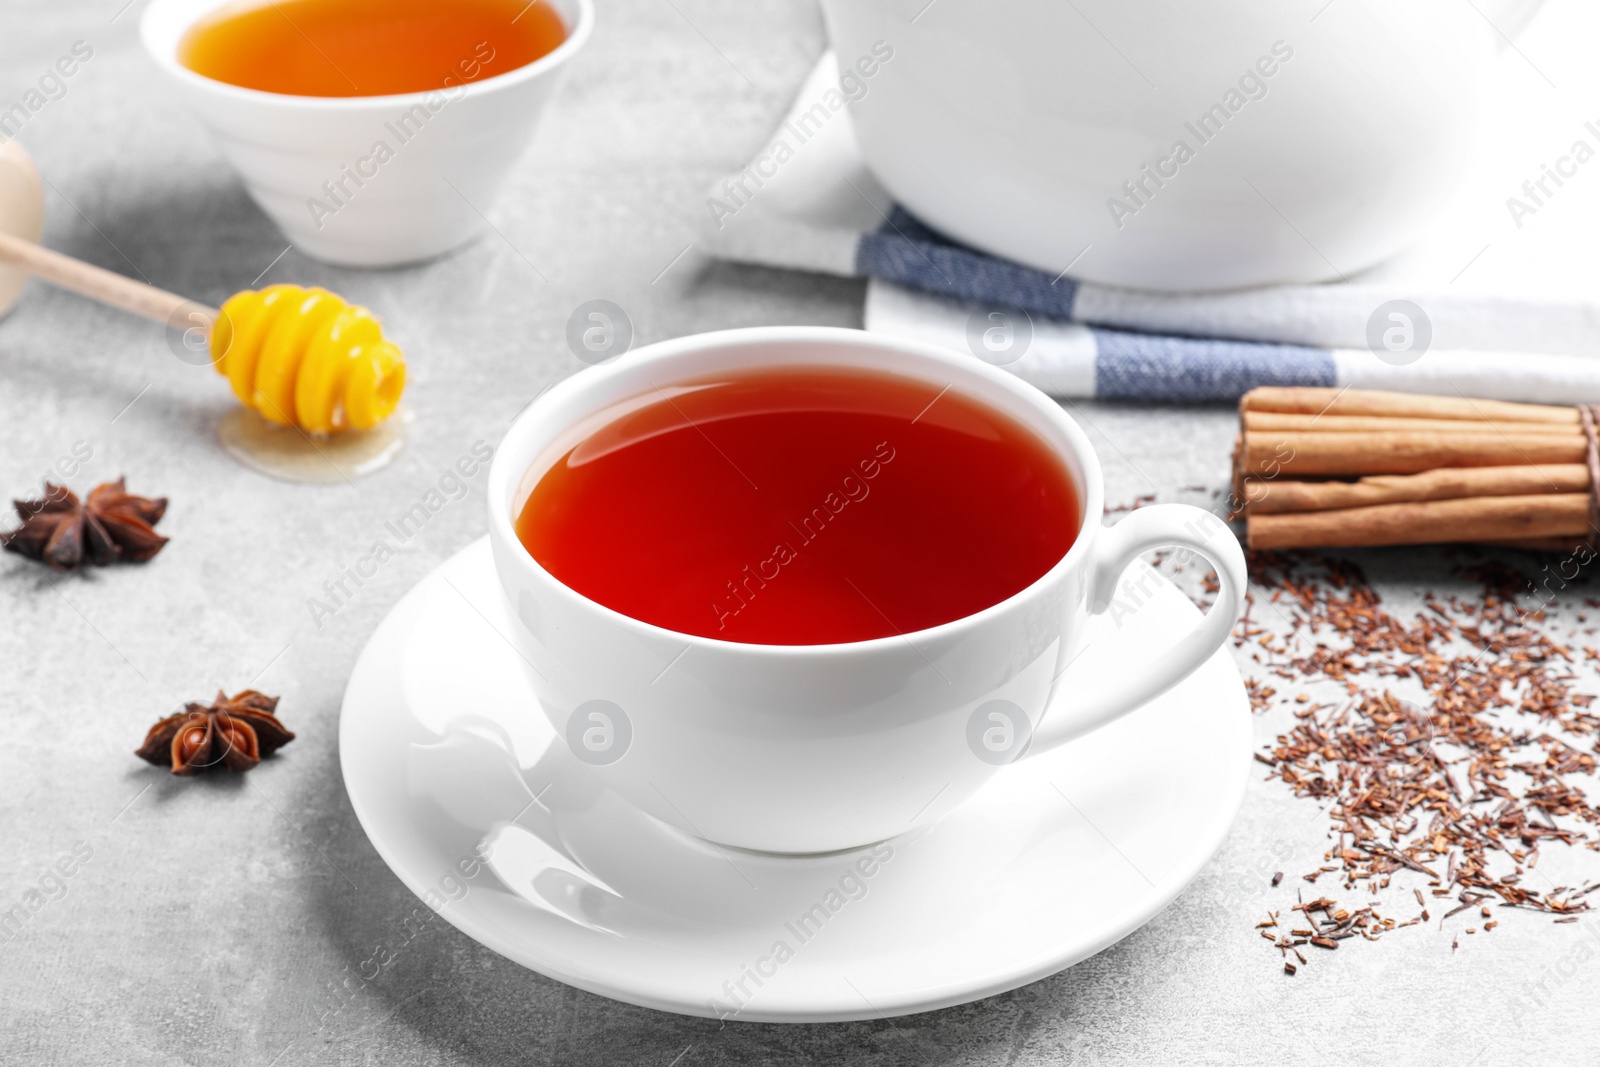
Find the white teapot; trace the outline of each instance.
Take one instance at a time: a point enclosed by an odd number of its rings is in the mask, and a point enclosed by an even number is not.
[[[874,174],[903,206],[950,237],[1042,270],[1108,285],[1165,290],[1210,290],[1346,278],[1403,250],[1453,190],[1474,148],[1487,64],[1537,10],[1539,0],[1072,0],[821,0],[841,73],[867,62],[874,72],[850,102],[859,142]]]

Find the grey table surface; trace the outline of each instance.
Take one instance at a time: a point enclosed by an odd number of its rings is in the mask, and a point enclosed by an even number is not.
[[[137,45],[139,4],[6,0],[0,10],[0,104],[14,100],[77,39],[92,44],[94,59],[21,132],[49,181],[49,245],[210,302],[257,280],[321,283],[373,307],[409,346],[419,421],[399,462],[357,484],[313,489],[271,481],[239,467],[215,446],[214,424],[231,402],[218,379],[171,357],[157,328],[34,284],[0,328],[0,491],[24,495],[64,456],[91,454],[69,481],[80,488],[126,472],[135,490],[170,494],[169,547],[153,564],[59,578],[11,554],[0,561],[0,910],[37,902],[20,932],[0,940],[0,1063],[386,1064],[1049,1063],[1593,1063],[1600,1054],[1600,943],[1589,920],[1571,927],[1523,914],[1452,952],[1449,932],[1419,931],[1326,958],[1287,980],[1252,923],[1293,898],[1268,886],[1271,871],[1312,869],[1326,846],[1324,815],[1255,774],[1231,837],[1174,905],[1121,943],[1055,977],[964,1007],[896,1019],[818,1026],[726,1025],[635,1008],[567,987],[516,965],[436,921],[338,1013],[325,1016],[323,992],[369,955],[386,919],[416,903],[363,836],[340,779],[336,729],[343,685],[367,636],[406,589],[484,530],[482,480],[437,516],[334,617],[316,626],[306,604],[475,441],[494,442],[529,397],[580,367],[562,342],[568,313],[595,296],[622,304],[644,342],[715,328],[781,323],[860,325],[860,283],[711,264],[691,247],[707,184],[757,148],[824,43],[810,0],[601,0],[599,24],[479,243],[430,266],[380,273],[335,270],[300,256],[259,212]],[[1110,498],[1206,499],[1184,487],[1223,485],[1235,418],[1227,409],[1077,404],[1106,464]],[[148,723],[190,698],[250,684],[279,694],[297,742],[245,779],[177,780],[130,755]],[[1423,553],[1366,560],[1384,595],[1404,609],[1424,583],[1452,582],[1439,558]],[[46,874],[76,848],[93,856],[59,885]],[[1262,742],[1283,727],[1281,712],[1255,723]]]

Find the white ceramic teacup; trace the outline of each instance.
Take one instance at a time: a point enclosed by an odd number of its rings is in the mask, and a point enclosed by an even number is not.
[[[575,375],[536,399],[514,422],[493,461],[488,492],[490,537],[498,578],[518,627],[508,637],[524,657],[544,712],[575,754],[627,799],[661,820],[716,843],[780,853],[829,851],[881,840],[943,815],[1014,759],[1047,750],[1118,717],[1187,676],[1222,645],[1240,612],[1246,579],[1243,552],[1224,522],[1198,507],[1159,505],[1136,510],[1112,527],[1101,526],[1103,495],[1100,465],[1085,435],[1053,400],[1013,376],[968,356],[910,340],[833,327],[728,330],[655,344]],[[852,643],[791,646],[734,643],[676,633],[617,613],[569,589],[536,563],[515,534],[514,517],[539,479],[562,454],[629,407],[657,399],[661,388],[739,369],[797,365],[873,369],[926,381],[931,396],[947,387],[1010,415],[1039,435],[1060,457],[1078,485],[1083,530],[1062,560],[1025,590],[976,614],[914,633]],[[1221,579],[1219,597],[1202,622],[1171,648],[1150,650],[1148,669],[1137,677],[1109,677],[1043,716],[1054,678],[1083,645],[1089,613],[1106,610],[1122,571],[1141,553],[1173,545],[1191,549],[1209,561]]]
[[[385,267],[426,260],[452,250],[480,235],[506,176],[528,144],[540,114],[559,83],[565,64],[588,39],[594,20],[592,0],[548,0],[567,28],[567,39],[550,53],[522,67],[464,82],[442,75],[438,90],[386,96],[314,97],[269,93],[230,85],[196,74],[178,62],[179,44],[188,29],[226,0],[153,0],[141,19],[141,39],[158,64],[174,78],[255,201],[301,251],[314,258],[344,266]],[[482,57],[463,56],[463,63],[475,64]]]

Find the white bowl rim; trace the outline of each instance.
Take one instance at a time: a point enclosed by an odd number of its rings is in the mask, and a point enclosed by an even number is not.
[[[865,330],[820,326],[765,326],[705,332],[657,342],[573,374],[536,397],[517,416],[503,436],[492,461],[487,490],[491,545],[498,540],[515,547],[514,558],[534,579],[577,608],[597,612],[609,622],[648,640],[672,642],[731,655],[776,657],[785,659],[877,655],[889,647],[920,642],[956,638],[1039,597],[1071,569],[1086,564],[1102,522],[1104,483],[1099,458],[1085,432],[1053,399],[1027,382],[978,358],[919,340]],[[514,437],[533,432],[524,428],[541,420],[551,408],[641,362],[661,360],[712,348],[809,341],[837,346],[890,349],[919,358],[927,358],[997,384],[1068,439],[1081,467],[1079,531],[1065,554],[1042,575],[1012,595],[971,614],[935,626],[859,641],[812,644],[777,644],[730,641],[673,630],[626,615],[578,592],[552,575],[521,545],[507,501],[536,455],[507,459],[514,453],[503,446]]]
[[[389,110],[419,104],[435,93],[454,92],[453,86],[399,94],[328,97],[275,93],[233,85],[200,74],[179,63],[176,50],[184,35],[203,16],[239,0],[210,0],[199,14],[184,21],[175,34],[159,34],[154,25],[184,0],[152,0],[140,17],[140,37],[147,52],[165,70],[180,81],[205,91],[242,102],[292,109],[326,111]],[[569,26],[566,38],[554,49],[528,63],[501,74],[461,83],[464,92],[454,100],[482,96],[509,88],[562,65],[578,51],[592,33],[595,17],[593,0],[561,0],[575,6],[577,14],[576,26]]]

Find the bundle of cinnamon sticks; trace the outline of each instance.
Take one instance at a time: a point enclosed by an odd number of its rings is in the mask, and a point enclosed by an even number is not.
[[[1233,514],[1244,519],[1251,549],[1278,549],[1475,542],[1568,552],[1600,534],[1596,528],[1594,420],[1579,408],[1371,391],[1270,387],[1252,390],[1240,400],[1241,431],[1235,445]]]

